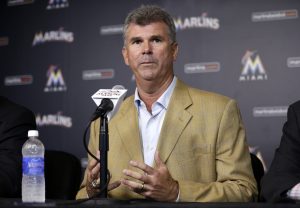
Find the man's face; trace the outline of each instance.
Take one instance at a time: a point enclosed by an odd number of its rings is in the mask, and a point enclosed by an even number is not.
[[[169,76],[173,76],[173,61],[175,61],[177,55],[178,47],[176,43],[172,44],[169,36],[169,32],[168,28],[166,24],[162,22],[155,22],[144,26],[139,25],[131,23],[128,28],[125,38],[125,45],[122,51],[125,63],[131,68],[134,74],[137,81],[151,81],[155,80],[159,82],[165,80],[169,78]]]

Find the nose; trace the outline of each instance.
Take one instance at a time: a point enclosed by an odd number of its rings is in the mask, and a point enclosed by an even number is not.
[[[143,54],[152,54],[152,50],[151,43],[149,41],[145,41],[143,45]]]

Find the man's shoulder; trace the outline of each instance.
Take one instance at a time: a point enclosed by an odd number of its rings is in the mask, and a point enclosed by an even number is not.
[[[219,104],[224,104],[226,105],[230,100],[234,100],[224,95],[214,92],[204,90],[192,87],[184,84],[186,87],[189,93],[192,100],[195,101],[212,103]]]
[[[300,100],[299,100],[295,102],[290,105],[288,109],[288,117],[292,115],[298,117],[296,118],[300,118]]]
[[[290,105],[290,108],[292,108],[297,111],[300,111],[300,100],[299,100],[295,102]]]
[[[0,107],[1,105],[0,116],[1,118],[6,117],[18,117],[23,116],[30,117],[34,117],[34,113],[30,110],[27,108],[12,101],[4,97],[0,96]]]
[[[195,88],[189,88],[190,93],[203,98],[207,99],[211,99],[222,102],[227,102],[232,99],[226,96],[215,92],[209,91],[204,90]]]

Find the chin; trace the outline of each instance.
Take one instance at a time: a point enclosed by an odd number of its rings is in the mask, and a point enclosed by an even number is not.
[[[150,71],[145,71],[141,74],[140,75],[139,77],[143,79],[143,80],[147,80],[150,81],[156,78],[156,76],[153,72],[152,70]]]
[[[156,79],[153,77],[147,76],[142,77],[142,79],[146,81],[152,81]]]

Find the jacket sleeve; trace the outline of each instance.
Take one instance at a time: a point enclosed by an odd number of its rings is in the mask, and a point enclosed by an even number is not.
[[[269,201],[274,202],[284,200],[286,200],[286,192],[298,183],[300,182],[300,159],[300,130],[299,126],[300,118],[300,102],[297,103],[289,107],[287,116],[287,120],[283,127],[283,132],[280,144],[280,146],[276,149],[274,158],[267,174],[263,177],[262,182],[261,199],[264,201]]]
[[[16,198],[21,196],[22,165],[22,146],[27,139],[27,132],[32,129],[36,129],[35,118],[34,114],[30,111],[22,107],[18,108],[13,108],[13,110],[5,112],[3,115],[4,116],[1,120],[0,139],[0,194],[1,197],[12,197]]]
[[[180,201],[223,202],[247,202],[256,200],[257,196],[257,191],[256,182],[253,174],[248,146],[246,142],[245,133],[241,118],[240,113],[235,101],[230,100],[227,104],[223,113],[219,127],[215,152],[216,162],[216,181],[208,183],[202,183],[191,181],[179,181],[180,193]]]

